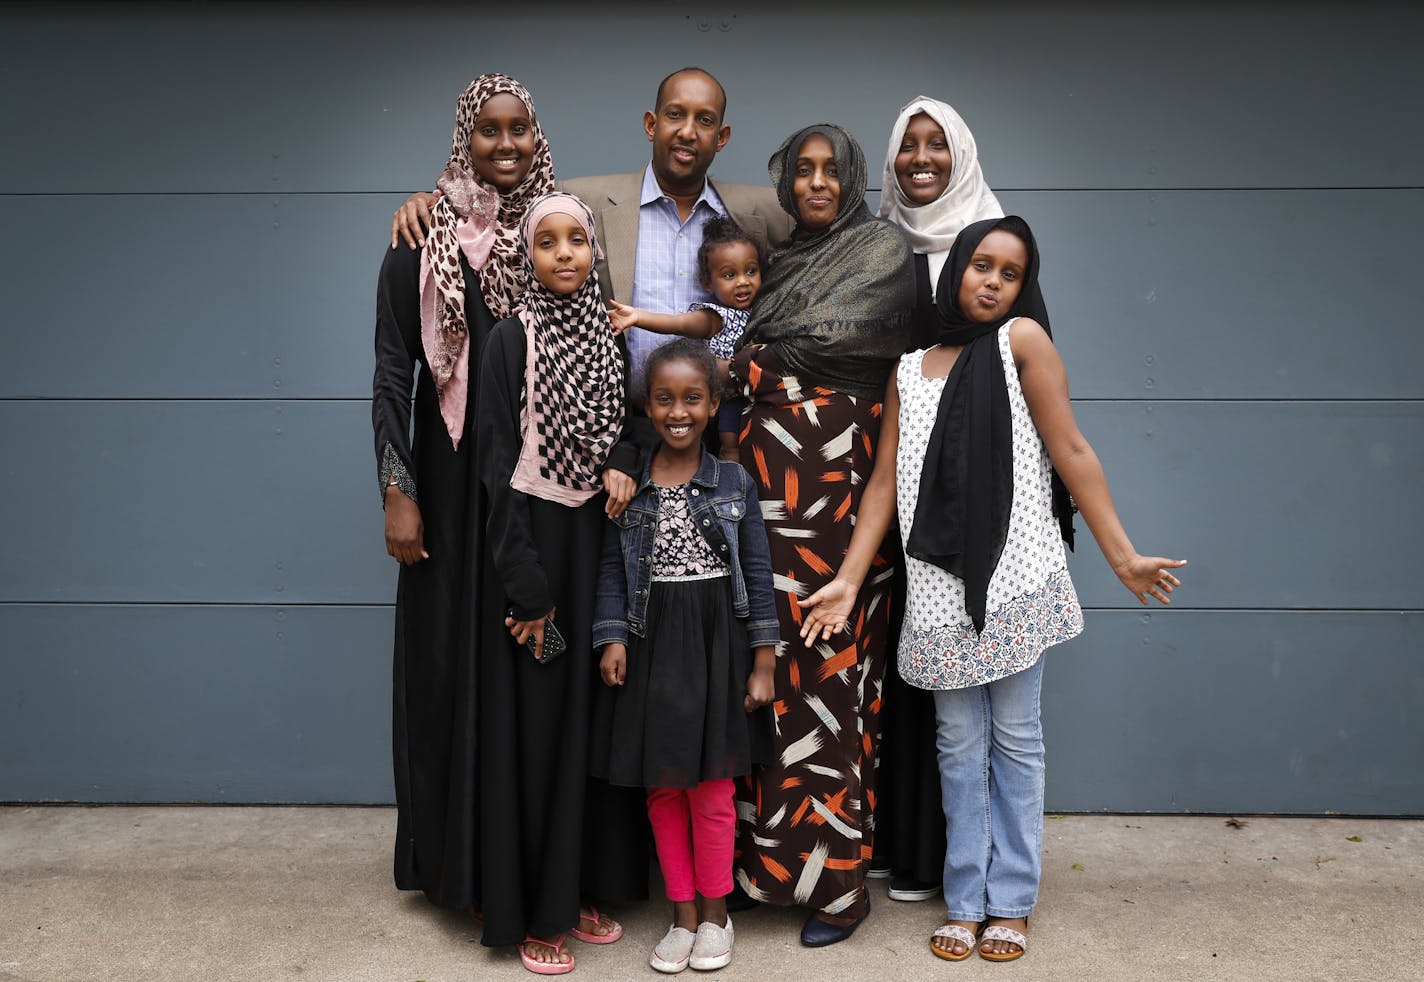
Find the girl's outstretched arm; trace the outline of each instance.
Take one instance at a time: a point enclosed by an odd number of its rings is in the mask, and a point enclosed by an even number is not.
[[[1143,605],[1153,597],[1169,605],[1169,595],[1181,582],[1169,571],[1186,565],[1186,561],[1137,554],[1116,512],[1101,464],[1093,449],[1076,426],[1071,407],[1066,370],[1055,346],[1040,325],[1028,318],[1018,318],[1010,328],[1010,344],[1028,409],[1052,462],[1078,506],[1102,552],[1115,574]]]
[[[803,620],[800,634],[808,648],[818,639],[826,640],[845,625],[865,577],[886,534],[896,510],[896,491],[895,478],[898,443],[899,396],[896,378],[899,364],[898,359],[891,370],[882,407],[880,432],[873,469],[856,514],[856,526],[846,555],[833,580],[797,604],[809,609]]]

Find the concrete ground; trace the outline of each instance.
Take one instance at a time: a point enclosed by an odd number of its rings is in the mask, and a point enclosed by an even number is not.
[[[719,979],[896,979],[1251,980],[1424,979],[1424,822],[1400,820],[1251,818],[1234,828],[1221,817],[1067,816],[1046,820],[1044,880],[1027,956],[1012,964],[939,961],[928,952],[927,936],[940,919],[939,902],[891,903],[876,880],[872,916],[851,940],[825,949],[805,950],[797,941],[801,913],[767,908],[736,916],[736,958]],[[485,949],[474,921],[393,889],[389,868],[395,813],[384,808],[56,807],[9,806],[0,810],[0,980],[530,980],[512,949]],[[663,902],[612,911],[626,926],[625,940],[602,948],[571,942],[579,967],[571,978],[590,980],[655,979],[646,955],[669,921]]]

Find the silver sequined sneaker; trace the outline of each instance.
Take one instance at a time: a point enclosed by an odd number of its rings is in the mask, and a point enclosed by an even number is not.
[[[650,957],[650,966],[657,971],[668,974],[675,974],[687,969],[697,936],[682,927],[672,926],[655,947]]]
[[[725,927],[720,927],[712,922],[702,922],[699,926],[690,956],[690,965],[693,969],[704,971],[719,969],[730,963],[734,938],[732,922],[728,916]]]

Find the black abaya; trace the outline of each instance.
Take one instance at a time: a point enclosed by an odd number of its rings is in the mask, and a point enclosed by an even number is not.
[[[419,253],[402,248],[386,250],[378,284],[372,414],[377,464],[389,445],[415,483],[428,559],[399,570],[394,653],[393,758],[398,813],[394,871],[397,888],[423,891],[433,904],[460,909],[479,902],[476,797],[475,679],[468,632],[473,566],[470,549],[480,536],[469,520],[477,457],[471,398],[467,407],[464,436],[458,450],[453,447],[439,409],[434,382],[424,361],[419,321]],[[466,314],[473,360],[494,322],[481,297],[478,278],[461,257],[466,286]]]
[[[475,509],[487,531],[481,553],[474,632],[480,663],[481,864],[485,899],[484,945],[518,943],[527,933],[545,937],[575,927],[581,895],[607,901],[639,899],[646,895],[646,818],[641,790],[615,789],[588,779],[589,731],[593,689],[600,684],[591,641],[595,590],[605,519],[602,493],[574,508],[511,489],[510,480],[520,451],[519,409],[526,355],[523,325],[512,317],[495,326],[484,349],[478,382],[477,433],[481,462]],[[526,613],[556,610],[555,625],[567,642],[566,654],[539,665],[524,646],[516,644],[502,621],[508,607]]]
[[[550,935],[576,925],[579,896],[608,902],[646,897],[646,821],[641,798],[592,782],[585,788],[588,688],[598,680],[589,637],[602,522],[601,497],[577,510],[526,497],[507,488],[517,449],[518,384],[523,372],[523,336],[516,326],[504,334],[490,371],[495,392],[482,392],[481,353],[495,326],[481,297],[478,278],[462,257],[470,342],[470,387],[464,432],[457,451],[451,444],[421,348],[418,297],[419,253],[397,248],[386,252],[378,288],[372,415],[378,463],[389,444],[414,481],[429,559],[401,569],[397,597],[394,662],[393,751],[398,818],[394,868],[397,888],[421,891],[439,907],[484,909],[486,945],[513,944],[530,932]],[[570,650],[555,662],[538,667],[502,626],[510,603],[545,603],[545,597],[510,594],[494,557],[506,560],[521,547],[539,559]],[[505,468],[493,496],[480,481]],[[486,541],[489,528],[498,530],[498,542]],[[584,840],[600,842],[597,850],[583,849]]]
[[[894,551],[895,578],[892,586],[891,645],[887,660],[884,685],[874,851],[878,860],[887,862],[895,874],[926,884],[941,881],[946,848],[945,820],[942,808],[937,760],[935,711],[932,693],[907,685],[899,675],[896,656],[906,590],[899,533],[893,530],[886,538],[885,548]],[[926,255],[917,252],[913,258],[917,279],[910,351],[932,346],[939,325]]]

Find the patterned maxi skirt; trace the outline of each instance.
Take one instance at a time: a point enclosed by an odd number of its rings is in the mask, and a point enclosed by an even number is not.
[[[848,623],[850,631],[806,649],[798,634],[802,612],[795,602],[829,582],[847,552],[862,491],[870,477],[882,406],[819,387],[802,388],[797,378],[783,374],[768,348],[744,352],[737,366],[750,395],[741,433],[741,461],[757,483],[769,540],[782,642],[777,653],[774,708],[777,727],[773,761],[739,784],[736,880],[750,896],[767,903],[815,908],[830,914],[859,915],[865,871],[871,855],[879,713],[886,652],[892,569],[878,554]]]

